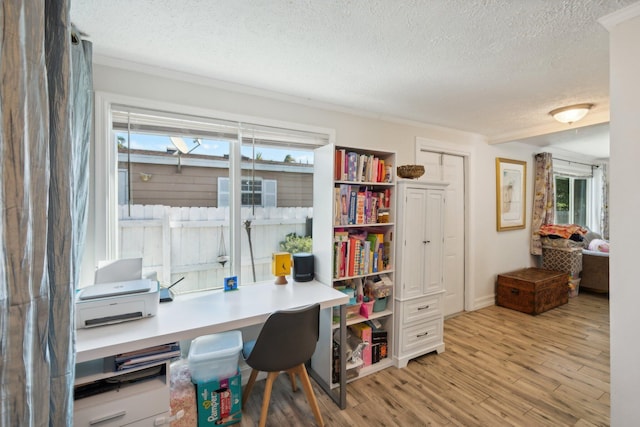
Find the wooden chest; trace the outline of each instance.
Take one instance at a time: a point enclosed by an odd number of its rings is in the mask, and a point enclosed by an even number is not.
[[[498,275],[497,282],[497,305],[502,306],[533,315],[544,312],[568,302],[568,273],[537,268],[528,268]]]

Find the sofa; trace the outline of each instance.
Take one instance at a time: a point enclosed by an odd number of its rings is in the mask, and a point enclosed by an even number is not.
[[[599,234],[593,232],[589,232],[585,235],[584,242],[584,247],[582,251],[582,268],[580,286],[581,288],[596,292],[605,293],[609,293],[609,242],[603,240]]]

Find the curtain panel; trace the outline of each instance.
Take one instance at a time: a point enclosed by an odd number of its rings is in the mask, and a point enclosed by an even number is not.
[[[2,10],[4,15],[0,45],[0,139],[0,215],[0,351],[0,426],[71,426],[73,422],[73,389],[75,356],[74,297],[86,227],[89,133],[92,127],[91,46],[82,42],[72,43],[68,0],[4,0]]]
[[[601,203],[600,222],[600,228],[603,239],[609,240],[609,181],[608,170],[609,168],[607,163],[602,163],[598,166],[601,168],[602,180],[602,187],[601,191],[602,197]]]
[[[535,155],[535,167],[534,196],[532,218],[530,253],[534,255],[542,255],[542,246],[539,233],[540,228],[544,224],[553,224],[555,211],[554,196],[554,185],[552,159],[551,153],[540,153]]]

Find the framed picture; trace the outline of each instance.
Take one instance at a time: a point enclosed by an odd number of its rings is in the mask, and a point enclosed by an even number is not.
[[[526,214],[526,162],[501,158],[496,158],[496,188],[497,210],[497,231],[503,231],[525,228]]]

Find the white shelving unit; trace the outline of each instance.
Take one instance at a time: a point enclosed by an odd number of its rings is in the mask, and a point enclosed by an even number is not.
[[[385,274],[393,283],[395,270],[395,200],[396,194],[395,182],[396,154],[391,152],[350,147],[329,145],[316,150],[315,158],[316,170],[314,174],[314,195],[313,250],[316,262],[316,279],[323,283],[337,288],[349,281],[366,279]],[[344,274],[337,274],[336,256],[334,248],[336,232],[345,234],[362,233],[383,235],[385,244],[384,262],[376,263],[375,272],[371,264],[366,271],[349,272],[345,269]],[[339,189],[346,186],[375,193],[386,193],[388,207],[379,209],[380,217],[371,215],[360,223],[352,224],[340,217],[343,199]],[[338,150],[355,153],[359,156],[372,156],[379,160],[383,160],[387,172],[391,172],[389,182],[346,177],[336,176],[336,154]],[[348,366],[347,381],[351,381],[388,367],[394,364],[393,354],[394,314],[393,293],[387,299],[386,309],[372,313],[366,318],[358,314],[348,316],[346,322],[347,326],[371,320],[380,321],[383,330],[387,331],[387,356],[376,363],[360,368],[358,377],[353,378]],[[339,385],[332,380],[333,366],[333,335],[339,326],[332,310],[324,310],[321,314],[320,338],[317,349],[312,360],[314,370],[335,388]]]
[[[410,359],[434,351],[441,353],[445,348],[443,337],[443,316],[444,286],[443,275],[444,221],[445,187],[449,184],[441,182],[431,183],[407,180],[400,180],[398,184],[398,217],[401,224],[398,228],[397,237],[397,252],[398,272],[396,276],[395,305],[396,318],[394,340],[394,358],[400,368],[405,367]]]

